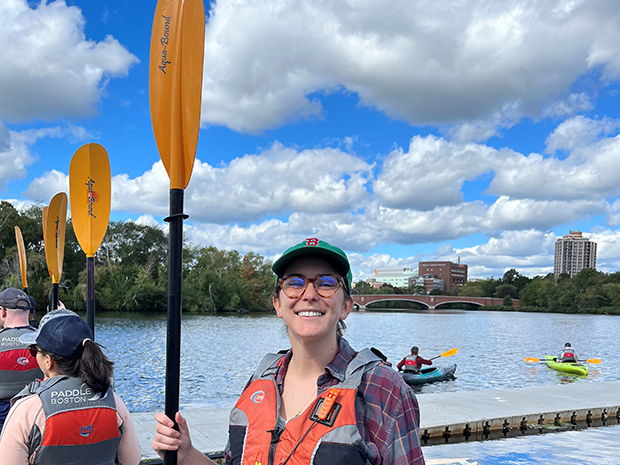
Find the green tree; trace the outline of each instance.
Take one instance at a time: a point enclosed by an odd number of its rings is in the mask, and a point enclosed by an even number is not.
[[[376,294],[394,294],[396,293],[394,288],[392,285],[388,284],[383,284],[378,290],[377,288]]]
[[[602,283],[605,278],[603,273],[599,272],[594,269],[588,268],[584,268],[571,280],[574,284],[578,292],[585,292],[588,288],[597,284],[598,283]]]
[[[542,279],[537,277],[525,286],[521,292],[520,299],[520,303],[524,306],[537,307],[541,307],[545,306],[544,298],[543,300],[542,296],[542,292],[543,288]]]
[[[0,260],[3,260],[12,255],[16,248],[15,230],[14,227],[19,224],[20,217],[19,213],[12,204],[6,201],[0,201]]]
[[[497,287],[496,294],[497,298],[504,298],[505,296],[509,296],[512,298],[517,298],[518,295],[516,286],[515,286],[511,284],[501,284],[501,285]]]
[[[417,285],[414,289],[414,293],[422,295],[427,295],[428,293],[428,292],[425,286]]]
[[[375,292],[374,288],[368,282],[361,280],[353,284],[353,286],[352,293],[355,294],[359,295],[366,294],[374,294]]]
[[[486,296],[484,291],[478,282],[472,281],[474,282],[469,282],[464,285],[460,287],[459,296],[476,297],[484,297]]]
[[[614,281],[602,285],[603,287],[603,291],[606,295],[610,302],[610,305],[616,307],[620,307],[620,283],[615,282],[615,278]],[[613,273],[616,274],[618,273]]]

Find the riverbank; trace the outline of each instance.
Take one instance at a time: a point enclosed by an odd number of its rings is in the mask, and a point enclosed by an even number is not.
[[[572,314],[612,315],[620,315],[620,307],[581,308],[568,308],[563,311],[559,311],[556,309],[545,307],[538,307],[519,305],[518,307],[506,306],[487,306],[476,309],[470,309],[473,311],[479,310],[492,311],[515,311],[533,313],[549,313]]]

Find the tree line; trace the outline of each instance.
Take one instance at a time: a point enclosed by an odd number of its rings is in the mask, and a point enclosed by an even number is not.
[[[95,296],[97,311],[167,311],[167,279],[168,236],[160,228],[128,222],[110,222],[105,238],[95,257]],[[272,311],[271,294],[275,285],[270,261],[252,252],[242,255],[235,251],[218,250],[214,247],[200,247],[184,241],[183,260],[183,310],[200,313],[240,311]],[[572,278],[564,273],[556,280],[553,274],[529,278],[510,268],[501,278],[471,279],[465,285],[445,291],[433,290],[431,294],[502,298],[505,305],[500,309],[513,310],[512,299],[520,299],[519,311],[606,313],[620,314],[620,272],[606,274],[592,269],[585,269]],[[39,310],[46,310],[51,292],[51,280],[47,269],[42,232],[42,206],[37,204],[19,212],[10,202],[0,201],[0,288],[13,287],[22,288],[14,226],[20,226],[27,254],[29,294],[35,298]],[[67,223],[62,278],[60,284],[60,299],[71,309],[86,310],[86,258],[78,243],[70,219]],[[388,285],[376,290],[365,281],[354,283],[353,294],[426,294],[425,287],[397,288]]]
[[[168,257],[168,236],[160,228],[128,222],[110,222],[106,235],[95,257],[95,300],[97,311],[167,311]],[[252,251],[243,256],[236,251],[219,250],[214,247],[199,247],[184,241],[183,258],[183,310],[193,312],[262,311],[272,310],[271,296],[274,286],[274,276],[271,270],[271,262]],[[23,236],[28,266],[27,277],[29,294],[37,301],[37,310],[45,311],[49,303],[52,283],[47,269],[42,232],[42,206],[37,204],[19,212],[10,202],[0,201],[0,288],[22,287],[14,226],[19,226]],[[81,249],[74,233],[72,223],[68,219],[66,229],[65,248],[61,280],[59,284],[59,298],[69,308],[80,311],[86,309],[86,256]]]

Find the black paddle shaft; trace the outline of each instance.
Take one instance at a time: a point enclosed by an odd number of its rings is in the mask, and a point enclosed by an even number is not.
[[[59,302],[59,284],[57,283],[53,283],[52,286],[51,308],[50,310],[54,310],[58,308]]]
[[[94,261],[94,257],[87,257],[86,270],[87,268],[87,300],[86,304],[87,316],[87,323],[90,328],[92,332],[94,338],[95,328],[94,329],[95,321],[95,288]]]
[[[174,428],[178,430],[178,426],[175,419],[175,415],[179,408],[180,361],[181,323],[182,262],[183,220],[187,218],[183,213],[184,189],[170,189],[170,216],[164,219],[169,223],[169,252],[168,275],[168,302],[167,325],[166,360],[165,403],[165,413],[174,423]],[[177,465],[177,451],[166,451],[164,455],[164,465]]]

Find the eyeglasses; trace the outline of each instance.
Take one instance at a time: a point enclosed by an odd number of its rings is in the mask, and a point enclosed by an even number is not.
[[[33,344],[28,347],[30,354],[33,358],[36,358],[38,352],[41,352],[42,354],[42,351],[38,349],[36,345]]]
[[[337,291],[339,286],[344,286],[342,278],[331,276],[321,276],[314,278],[308,278],[296,276],[278,279],[278,282],[286,296],[292,299],[300,299],[305,292],[309,283],[313,284],[315,291],[320,297],[327,298],[333,296]]]

